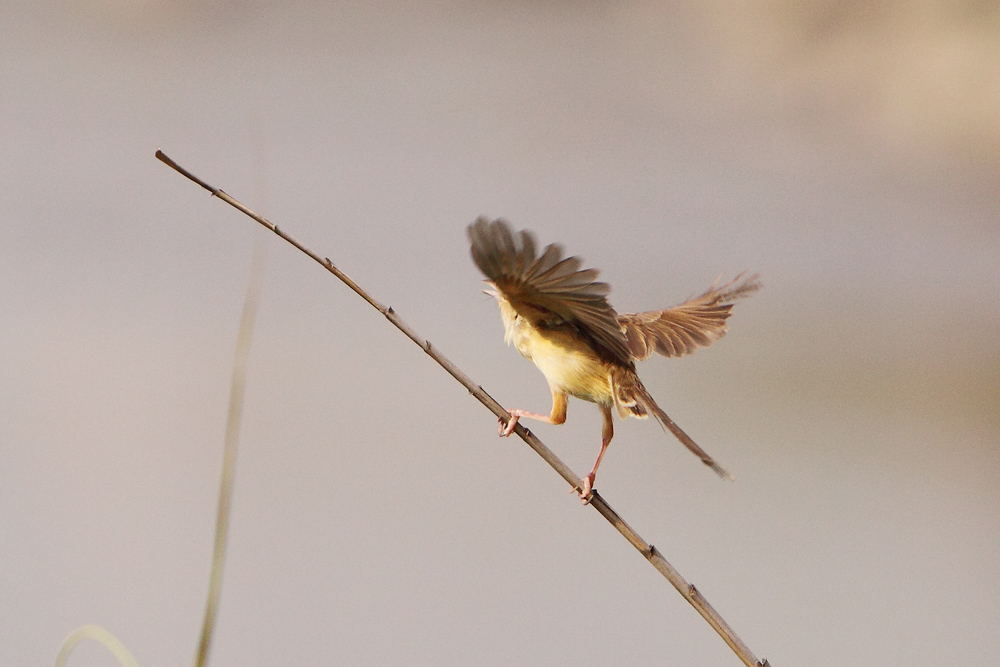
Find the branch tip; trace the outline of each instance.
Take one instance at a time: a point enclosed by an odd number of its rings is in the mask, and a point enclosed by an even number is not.
[[[208,184],[191,173],[179,165],[161,150],[157,149],[155,157],[165,164],[190,180],[191,180],[210,192],[215,197],[219,190]]]

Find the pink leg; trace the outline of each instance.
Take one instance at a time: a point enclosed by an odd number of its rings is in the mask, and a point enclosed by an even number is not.
[[[524,410],[516,409],[508,410],[510,416],[506,423],[501,418],[498,428],[498,434],[502,437],[508,437],[513,431],[520,418],[525,417],[548,423],[559,425],[565,422],[567,409],[567,396],[559,391],[552,389],[553,405],[552,410],[550,415],[544,415]]]
[[[597,470],[602,460],[606,450],[613,436],[613,428],[612,415],[610,406],[602,406],[601,407],[603,417],[602,440],[601,450],[593,467],[589,474],[583,478],[581,488],[579,494],[583,504],[588,504],[591,498]]]
[[[506,426],[501,419],[498,428],[498,434],[502,437],[507,437],[512,433],[520,418],[525,417],[548,423],[553,423],[550,416],[519,409],[512,409],[508,411],[511,415],[506,424]]]

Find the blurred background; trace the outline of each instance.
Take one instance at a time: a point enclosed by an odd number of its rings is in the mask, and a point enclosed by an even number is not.
[[[356,279],[506,405],[547,412],[550,398],[542,374],[504,343],[499,315],[469,257],[464,227],[478,215],[501,216],[601,268],[620,312],[667,307],[744,268],[763,273],[765,290],[736,306],[728,337],[689,358],[645,362],[639,372],[661,406],[737,478],[724,484],[652,422],[620,422],[596,485],[609,502],[707,597],[755,653],[775,665],[1000,664],[1000,269],[1000,4],[981,0],[884,2],[386,2],[13,1],[0,10],[0,663],[49,665],[65,636],[79,624],[98,623],[119,636],[144,667],[185,664],[194,656],[207,587],[232,360],[257,225],[153,159],[156,148],[265,215]],[[370,307],[298,252],[272,237],[250,361],[230,546],[212,663],[369,665],[740,664],[725,644],[660,576],[521,441],[496,438],[494,417]],[[566,426],[531,428],[576,470],[586,472],[599,448],[600,417],[593,406],[573,400]],[[71,665],[114,665],[102,647],[83,643]]]

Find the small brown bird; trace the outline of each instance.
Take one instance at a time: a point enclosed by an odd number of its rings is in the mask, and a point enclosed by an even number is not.
[[[581,269],[581,259],[574,256],[563,259],[561,245],[550,244],[537,256],[535,238],[527,229],[515,234],[504,219],[491,221],[481,217],[468,227],[472,257],[493,289],[487,292],[497,299],[505,329],[505,340],[540,369],[550,386],[553,403],[549,416],[514,408],[508,420],[500,419],[499,435],[509,437],[521,416],[560,425],[566,421],[568,395],[598,404],[603,416],[602,445],[595,464],[578,491],[584,503],[589,503],[598,467],[613,436],[612,407],[621,418],[653,416],[719,476],[733,477],[679,428],[656,403],[638,378],[634,362],[648,358],[654,351],[666,357],[682,356],[713,343],[725,334],[733,300],[747,296],[761,287],[757,275],[740,276],[670,309],[632,314],[618,314],[607,301],[610,285],[596,281],[597,269]]]

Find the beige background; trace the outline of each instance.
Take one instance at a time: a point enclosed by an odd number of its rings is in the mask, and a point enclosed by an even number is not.
[[[502,327],[468,256],[464,227],[479,214],[507,217],[602,269],[621,311],[665,307],[742,268],[762,271],[766,289],[737,307],[727,339],[683,361],[647,361],[639,371],[665,410],[738,478],[723,484],[652,422],[621,422],[597,483],[604,496],[709,598],[758,655],[779,666],[1000,664],[1000,418],[1000,224],[1000,11],[995,3],[617,3],[224,3],[94,1],[3,3],[0,26],[0,663],[47,665],[71,628],[97,622],[121,637],[144,666],[186,664],[194,654],[207,580],[231,363],[254,235],[252,223],[154,160],[156,147],[267,215],[368,287],[506,405],[546,411],[549,397],[542,375],[502,343]],[[251,359],[228,564],[214,656],[215,665],[736,665],[736,657],[672,589],[520,441],[498,441],[493,417],[367,305],[292,249],[272,239]],[[586,471],[598,448],[599,417],[594,407],[572,401],[567,425],[534,430],[576,470]],[[100,647],[83,645],[72,665],[112,665]]]

